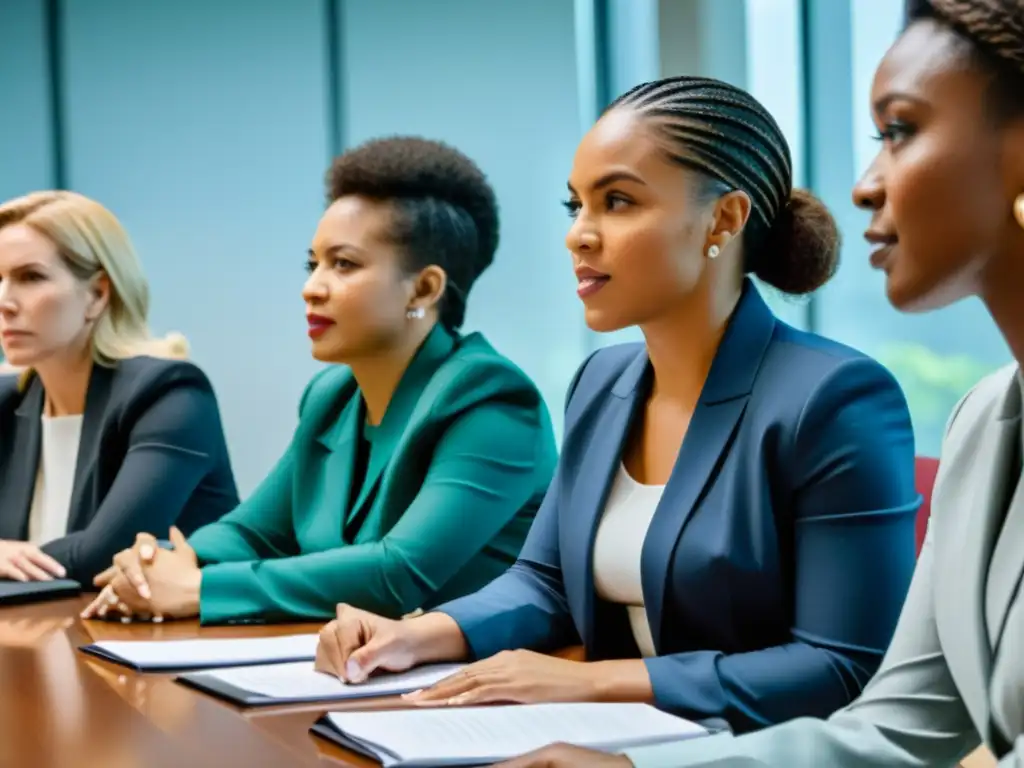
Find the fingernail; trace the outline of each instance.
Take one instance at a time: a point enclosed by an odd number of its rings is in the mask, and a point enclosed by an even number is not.
[[[107,596],[106,600],[109,605],[116,605],[119,601],[118,597],[115,592],[110,592]]]
[[[145,599],[151,599],[151,593],[147,583],[142,583],[138,589],[139,595]]]
[[[352,681],[356,681],[362,676],[362,671],[358,664],[353,661],[349,661],[346,665],[346,676]]]
[[[414,700],[419,698],[423,692],[423,689],[419,689],[405,694],[401,697],[408,700]]]
[[[165,618],[161,615],[154,615],[152,618],[152,622],[155,623],[163,623],[164,619]]]
[[[140,556],[144,559],[149,559],[153,557],[153,548],[149,545],[145,545],[140,548]]]
[[[132,618],[129,616],[121,616],[120,620],[122,624],[127,624],[132,623]]]

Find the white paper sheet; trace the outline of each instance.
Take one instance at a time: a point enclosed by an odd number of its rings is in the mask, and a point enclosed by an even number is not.
[[[116,661],[120,661],[144,670],[171,669],[197,669],[211,667],[225,667],[249,664],[302,660],[313,661],[318,641],[318,634],[306,634],[266,638],[202,639],[174,641],[119,641],[99,642],[90,646]]]
[[[486,764],[515,757],[556,742],[564,742],[606,751],[617,751],[638,746],[662,743],[706,735],[707,731],[698,725],[643,704],[580,703],[461,708],[455,707],[374,712],[328,713],[328,719],[336,729],[377,753],[384,766],[469,765]]]
[[[463,664],[428,665],[407,672],[375,675],[364,683],[349,685],[333,676],[317,672],[309,662],[294,663],[265,665],[217,670],[192,677],[204,679],[216,679],[237,688],[281,701],[294,701],[359,698],[402,694],[430,686],[461,669]]]

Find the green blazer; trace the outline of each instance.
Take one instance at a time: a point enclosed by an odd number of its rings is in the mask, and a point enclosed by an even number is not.
[[[299,426],[284,456],[251,497],[217,522],[201,528],[189,539],[203,565],[199,616],[202,623],[334,617],[336,604],[343,602],[393,618],[476,591],[514,563],[555,468],[556,450],[549,414],[533,382],[478,334],[455,338],[438,325],[428,336],[406,370],[379,425],[366,427],[362,397],[348,367],[334,366],[316,375],[302,395]],[[361,430],[369,442],[363,483],[357,480]]]

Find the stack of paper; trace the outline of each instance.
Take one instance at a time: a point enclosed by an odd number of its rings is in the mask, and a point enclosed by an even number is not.
[[[362,684],[347,684],[336,677],[315,671],[310,662],[293,663],[256,666],[189,674],[176,678],[180,682],[242,705],[252,706],[338,700],[403,694],[430,686],[461,669],[465,665],[457,664],[431,665],[418,668],[408,672],[375,675]]]
[[[315,733],[379,762],[386,768],[398,767],[483,765],[503,761],[557,742],[563,742],[608,752],[613,752],[707,735],[707,731],[695,723],[670,715],[644,704],[581,703],[462,708],[454,707],[373,712],[330,713],[312,728]]]
[[[81,647],[81,651],[142,671],[169,671],[238,666],[278,662],[313,661],[318,641],[318,634],[306,634],[264,638],[218,639],[201,639],[174,641],[120,641],[100,642]]]

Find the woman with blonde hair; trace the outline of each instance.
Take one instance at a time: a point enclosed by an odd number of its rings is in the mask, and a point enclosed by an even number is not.
[[[6,364],[18,372],[0,376],[0,577],[24,581],[66,576],[86,583],[141,532],[163,532],[173,525],[188,533],[228,512],[239,502],[211,382],[196,366],[184,360],[188,346],[180,334],[154,339],[147,328],[149,290],[130,239],[114,215],[94,200],[68,191],[36,192],[0,205],[0,338]]]

